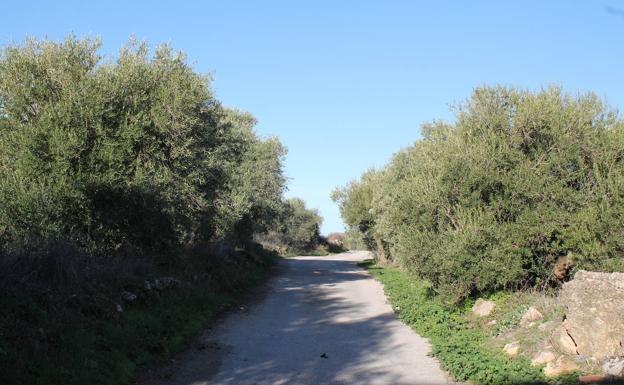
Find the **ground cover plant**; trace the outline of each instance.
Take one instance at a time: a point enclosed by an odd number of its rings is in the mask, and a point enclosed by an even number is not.
[[[543,366],[531,366],[531,361],[523,356],[511,357],[504,354],[500,348],[491,346],[488,342],[491,332],[470,322],[467,314],[469,307],[450,307],[433,295],[431,284],[416,277],[412,274],[392,267],[376,265],[371,260],[360,264],[384,285],[384,291],[391,305],[400,319],[430,341],[434,355],[440,362],[442,366],[457,381],[468,381],[476,385],[498,385],[507,384],[511,385],[566,384],[578,384],[578,373],[570,373],[558,378],[546,379],[541,370]]]

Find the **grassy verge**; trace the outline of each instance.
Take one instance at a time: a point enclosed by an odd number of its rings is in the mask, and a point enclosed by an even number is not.
[[[428,338],[433,348],[433,353],[441,363],[442,367],[458,381],[469,381],[475,385],[486,384],[496,385],[509,384],[577,384],[578,373],[555,379],[547,379],[543,375],[541,366],[533,367],[527,358],[520,356],[512,358],[499,351],[487,346],[488,332],[471,324],[465,314],[466,308],[449,309],[433,297],[429,285],[411,274],[392,268],[379,266],[368,261],[361,264],[376,278],[383,283],[386,295],[400,319],[421,335]]]
[[[139,370],[163,361],[175,353],[184,349],[207,325],[214,317],[236,301],[242,293],[255,287],[268,277],[276,256],[260,249],[242,252],[221,264],[207,266],[197,262],[175,272],[181,284],[174,288],[155,292],[141,301],[123,306],[123,311],[116,310],[111,298],[103,300],[94,293],[80,292],[81,301],[66,292],[62,301],[52,300],[44,295],[36,296],[21,294],[0,296],[0,305],[4,311],[0,315],[0,384],[72,385],[89,384],[117,385],[130,383]]]

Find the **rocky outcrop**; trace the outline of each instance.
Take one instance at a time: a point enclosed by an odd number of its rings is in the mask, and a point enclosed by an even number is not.
[[[491,314],[495,307],[495,303],[493,301],[485,300],[481,298],[479,298],[475,303],[473,307],[472,308],[472,312],[477,315],[481,317],[487,316]]]
[[[563,323],[553,334],[553,341],[563,352],[599,358],[614,356],[624,356],[624,302],[624,273],[603,273],[578,271],[573,280],[564,284],[560,294],[560,300],[565,309],[566,318]]]
[[[568,332],[566,328],[564,323],[555,329],[552,334],[551,340],[559,349],[563,353],[576,355],[579,354],[577,349],[577,345]]]

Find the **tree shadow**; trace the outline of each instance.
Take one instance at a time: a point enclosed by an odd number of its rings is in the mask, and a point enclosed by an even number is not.
[[[229,317],[210,334],[204,337],[204,343],[216,347],[204,354],[212,360],[208,365],[204,359],[199,358],[180,365],[163,384],[190,385],[217,384],[231,385],[238,384],[416,384],[429,385],[454,383],[441,374],[436,360],[428,356],[429,347],[425,340],[405,331],[409,327],[399,322],[388,305],[363,306],[371,295],[379,295],[370,291],[372,277],[359,267],[354,260],[329,259],[325,257],[303,257],[283,261],[280,273],[273,279],[269,293],[264,300],[248,310]],[[513,385],[535,385],[531,382],[520,382]]]

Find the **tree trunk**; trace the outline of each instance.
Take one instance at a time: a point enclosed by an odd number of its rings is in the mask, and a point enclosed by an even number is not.
[[[387,265],[388,263],[387,255],[386,254],[383,240],[375,235],[375,240],[377,248],[377,256],[379,264],[383,265]]]

